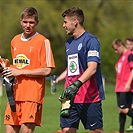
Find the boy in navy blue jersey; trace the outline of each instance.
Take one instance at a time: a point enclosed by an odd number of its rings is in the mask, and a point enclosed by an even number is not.
[[[72,36],[71,38],[67,40],[66,45],[66,54],[67,66],[65,71],[63,72],[66,80],[64,87],[65,89],[60,97],[63,101],[67,99],[68,100],[74,99],[73,100],[69,109],[69,110],[61,110],[60,127],[61,125],[62,131],[64,133],[76,133],[77,130],[79,126],[79,121],[81,120],[83,124],[85,129],[89,129],[91,133],[103,133],[102,107],[102,105],[101,101],[104,100],[104,92],[100,67],[101,60],[100,55],[100,44],[97,38],[93,35],[88,32],[83,28],[84,16],[83,12],[80,8],[74,7],[67,10],[62,13],[62,17],[64,18],[63,28],[65,28],[67,34]],[[67,112],[68,111],[69,111],[69,116],[66,118],[64,114]]]

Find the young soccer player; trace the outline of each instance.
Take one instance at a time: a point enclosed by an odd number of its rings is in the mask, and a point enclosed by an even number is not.
[[[127,48],[128,49],[132,51],[133,51],[133,37],[127,37],[126,40],[125,44]]]
[[[133,37],[127,37],[126,40],[125,44],[127,48],[128,49],[132,51],[133,51]],[[133,132],[133,116],[131,120],[131,125],[125,130],[128,132]],[[132,96],[132,103],[131,108],[133,108],[133,90],[131,90]]]
[[[81,120],[83,124],[85,129],[89,129],[91,133],[103,133],[102,107],[102,102],[100,101],[104,100],[104,92],[102,80],[102,77],[100,69],[101,58],[100,57],[100,44],[97,38],[93,35],[86,31],[83,27],[84,19],[84,15],[83,11],[79,8],[78,7],[75,7],[68,9],[62,13],[62,16],[64,20],[63,27],[68,35],[72,35],[72,37],[66,41],[66,51],[67,67],[63,74],[61,78],[65,77],[65,89],[60,97],[62,101],[66,100],[67,99],[69,100],[74,98],[74,100],[71,104],[69,111],[70,115],[67,117],[64,116],[68,115],[68,110],[61,110],[60,124],[63,133],[76,133],[77,129],[78,129],[80,120]]]
[[[132,84],[133,76],[133,55],[131,51],[126,48],[120,39],[115,39],[112,43],[112,47],[115,51],[116,53],[120,55],[119,59],[116,64],[115,66],[116,72],[116,83],[115,90],[117,98],[117,102],[119,111],[119,131],[115,133],[124,133],[124,129],[126,120],[126,114],[124,112],[126,108],[131,108],[132,98],[131,91],[133,88],[133,82]]]
[[[38,17],[38,13],[36,9],[32,7],[27,7],[22,11],[20,21],[21,27],[22,25],[23,33],[19,34],[14,37],[11,42],[11,50],[13,62],[13,65],[7,70],[3,71],[3,76],[10,77],[15,77],[14,90],[14,94],[16,106],[16,112],[12,112],[8,103],[5,113],[4,121],[6,133],[18,133],[21,128],[22,133],[33,133],[35,128],[35,126],[41,126],[42,109],[42,105],[44,101],[45,83],[45,77],[49,75],[54,67],[55,67],[54,60],[51,48],[49,39],[48,39],[36,31],[35,29],[39,22]]]

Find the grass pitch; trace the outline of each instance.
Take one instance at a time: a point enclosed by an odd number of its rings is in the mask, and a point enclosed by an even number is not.
[[[35,132],[36,133],[57,133],[57,130],[60,129],[59,124],[59,117],[60,103],[58,99],[59,95],[62,93],[63,87],[63,82],[59,83],[57,86],[57,91],[55,95],[53,95],[51,94],[50,81],[47,81],[45,95],[45,102],[43,106],[43,112],[42,123],[42,127],[36,127]],[[107,133],[115,133],[116,129],[117,131],[119,127],[118,122],[118,112],[116,102],[116,96],[114,90],[114,85],[106,84],[105,92],[106,100],[103,101],[103,114],[104,128],[104,132]],[[5,89],[3,87],[3,95],[0,99],[0,133],[4,133],[4,126],[3,122],[4,116],[5,107],[7,102],[7,98],[5,93]],[[88,131],[84,129],[81,123],[80,122],[79,131],[78,129],[77,133],[88,133],[89,129]],[[125,129],[130,125],[131,119],[127,116],[126,124]]]

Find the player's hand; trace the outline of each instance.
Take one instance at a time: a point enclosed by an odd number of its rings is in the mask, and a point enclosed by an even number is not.
[[[81,81],[77,80],[75,82],[66,88],[66,90],[64,90],[61,96],[62,99],[70,99],[75,96],[78,90],[82,85],[83,83]]]
[[[0,73],[2,73],[3,72],[5,68],[10,66],[10,63],[8,59],[5,59],[0,57]]]
[[[127,82],[128,83],[126,83],[124,88],[125,92],[129,92],[131,87],[131,84]]]
[[[0,66],[3,68],[11,66],[10,65],[10,63],[8,59],[5,59],[0,57]]]
[[[61,103],[61,107],[60,114],[61,117],[68,118],[70,115],[70,109],[71,105],[73,102],[74,97],[73,100],[71,97],[71,100],[69,100],[65,98],[62,99],[60,95],[59,99]]]
[[[61,102],[61,108],[60,115],[63,117],[69,117],[70,115],[70,110],[71,104],[72,104],[74,100],[74,95],[75,97],[76,93],[80,87],[81,87],[83,83],[80,81],[78,80],[76,81],[72,84],[65,89],[67,90],[64,90],[62,94],[59,98],[59,99]]]
[[[3,68],[0,63],[0,73],[4,72],[3,71]]]
[[[7,67],[3,69],[2,76],[5,77],[9,77],[10,73],[11,75],[10,68],[11,67]]]

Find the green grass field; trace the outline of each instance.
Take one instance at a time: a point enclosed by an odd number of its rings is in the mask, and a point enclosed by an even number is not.
[[[63,89],[63,82],[57,85],[57,91],[55,95],[53,95],[51,94],[50,83],[48,80],[47,82],[45,96],[45,103],[43,106],[43,112],[42,123],[42,127],[36,127],[35,132],[36,133],[57,133],[57,130],[60,129],[59,124],[59,117],[60,103],[58,99],[58,98],[61,93]],[[114,90],[114,85],[106,84],[105,92],[106,100],[103,101],[103,114],[104,128],[104,132],[107,133],[115,133],[115,132],[118,128],[118,114],[116,102],[116,96]],[[7,102],[7,99],[4,88],[3,90],[3,95],[0,99],[0,133],[4,133],[4,129],[3,120],[5,107]],[[84,130],[84,129],[81,123],[80,122],[79,131],[78,129],[77,133],[86,133],[89,131]],[[130,123],[131,119],[128,117],[127,116],[126,124],[125,129]]]

